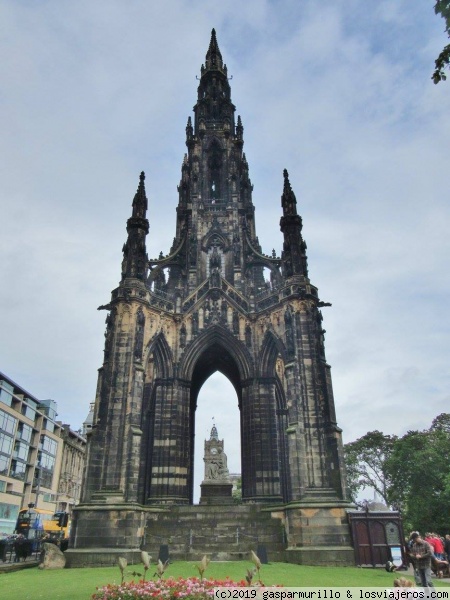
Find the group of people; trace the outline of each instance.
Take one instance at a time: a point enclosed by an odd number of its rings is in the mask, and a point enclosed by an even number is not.
[[[432,546],[434,553],[435,557],[440,560],[447,560],[450,556],[450,535],[448,534],[443,538],[435,533],[426,533],[424,539]]]
[[[25,561],[27,557],[31,555],[33,551],[33,545],[32,541],[27,539],[22,533],[17,535],[11,535],[1,540],[0,541],[0,561],[7,562],[7,555],[9,554],[11,561],[14,555],[14,562],[18,562],[21,560]]]
[[[444,538],[434,533],[427,533],[422,537],[419,532],[415,531],[410,534],[409,539],[406,544],[406,552],[409,563],[413,565],[415,584],[424,587],[434,587],[431,576],[433,571],[438,578],[442,578],[445,572],[449,572],[450,548],[450,536],[448,533]],[[392,563],[388,562],[386,566],[387,570],[392,571],[397,570]]]

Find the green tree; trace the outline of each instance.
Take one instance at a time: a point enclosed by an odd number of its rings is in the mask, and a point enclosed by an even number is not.
[[[442,413],[433,420],[431,425],[430,430],[440,430],[445,432],[450,435],[450,413]]]
[[[345,460],[348,476],[349,489],[354,502],[359,493],[365,488],[373,489],[382,497],[386,504],[402,513],[405,530],[436,531],[442,534],[448,533],[448,515],[450,511],[450,413],[442,413],[433,420],[429,429],[422,431],[410,431],[401,437],[386,435],[378,431],[370,432],[356,441],[344,446]]]
[[[435,84],[439,83],[442,80],[446,80],[445,69],[450,65],[450,43],[441,52],[435,62],[435,70],[432,76],[432,78]],[[445,31],[450,39],[450,0],[437,0],[435,7],[435,13],[442,16],[445,21]]]
[[[242,501],[242,480],[240,477],[236,482],[236,487],[232,492],[232,496],[233,500],[236,504],[240,504]]]
[[[391,503],[390,498],[390,491],[392,484],[386,468],[386,463],[392,452],[396,440],[396,436],[386,435],[378,431],[372,431],[353,442],[344,445],[345,461],[347,472],[348,489],[352,500],[356,501],[358,495],[363,489],[368,488],[375,490],[388,506]]]
[[[390,480],[395,483],[391,486],[390,495],[392,503],[402,512],[406,529],[417,529],[423,533],[427,531],[437,531],[443,534],[448,532],[448,517],[450,506],[450,430],[440,425],[450,421],[450,415],[440,415],[434,421],[429,430],[421,431],[410,431],[396,442],[386,465]]]

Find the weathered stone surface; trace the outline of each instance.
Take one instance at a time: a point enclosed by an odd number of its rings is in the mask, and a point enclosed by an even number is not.
[[[61,551],[59,547],[54,544],[50,543],[43,543],[41,552],[39,568],[42,569],[60,569],[65,567],[66,563],[66,559],[63,552]]]
[[[193,456],[197,399],[201,386],[216,370],[226,375],[237,392],[241,421],[242,501],[273,507],[285,516],[285,547],[303,549],[292,556],[300,557],[305,547],[335,546],[341,548],[349,544],[348,525],[341,520],[347,504],[341,433],[337,425],[329,366],[326,362],[321,308],[325,305],[309,278],[302,222],[287,171],[283,175],[280,227],[284,241],[281,256],[264,254],[258,241],[248,162],[243,151],[243,125],[240,117],[236,117],[227,72],[213,31],[199,82],[194,122],[189,118],[186,130],[187,152],[182,163],[175,236],[171,248],[148,261],[146,247],[148,205],[142,172],[127,227],[127,239],[123,249],[122,278],[107,307],[104,364],[100,367],[92,430],[88,439],[87,467],[81,504],[76,507],[70,543],[74,551],[92,548],[133,550],[142,547],[152,519],[168,516],[172,529],[179,527],[170,508],[193,504]],[[205,527],[195,529],[199,539],[207,536],[209,524],[201,515]],[[240,523],[232,518],[229,530],[236,529]],[[183,529],[184,545],[190,530]],[[202,499],[214,498],[205,491]]]

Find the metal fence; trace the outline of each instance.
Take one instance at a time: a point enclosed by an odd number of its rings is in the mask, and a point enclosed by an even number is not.
[[[30,540],[26,539],[22,540],[13,539],[11,540],[0,540],[0,564],[22,562],[28,560],[38,560],[41,553],[43,543],[55,543],[47,539],[41,540],[43,539]],[[62,540],[58,545],[62,551],[66,550],[68,545],[68,540]]]

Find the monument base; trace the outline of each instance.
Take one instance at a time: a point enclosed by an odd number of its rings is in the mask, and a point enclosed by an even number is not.
[[[202,485],[203,503],[197,506],[175,505],[163,508],[135,505],[105,507],[81,505],[76,507],[70,547],[65,553],[66,567],[103,566],[115,565],[119,556],[126,558],[129,565],[137,564],[141,561],[140,550],[145,550],[156,560],[162,546],[166,545],[171,560],[198,561],[206,554],[213,560],[248,560],[251,550],[256,551],[260,545],[265,547],[269,560],[316,566],[354,566],[355,561],[347,515],[350,504],[339,500],[316,502],[309,501],[293,502],[287,505],[254,503],[234,504],[231,495],[231,483]],[[226,486],[227,490],[219,493],[222,485]]]
[[[203,482],[201,485],[201,491],[200,504],[233,504],[232,492],[233,484],[226,482]]]
[[[326,490],[322,490],[323,497],[322,501],[307,499],[285,505],[285,519],[287,540],[286,561],[298,564],[317,566],[351,566],[355,564],[354,553],[348,520],[347,510],[354,507],[349,502],[336,500],[332,501],[328,500]]]

